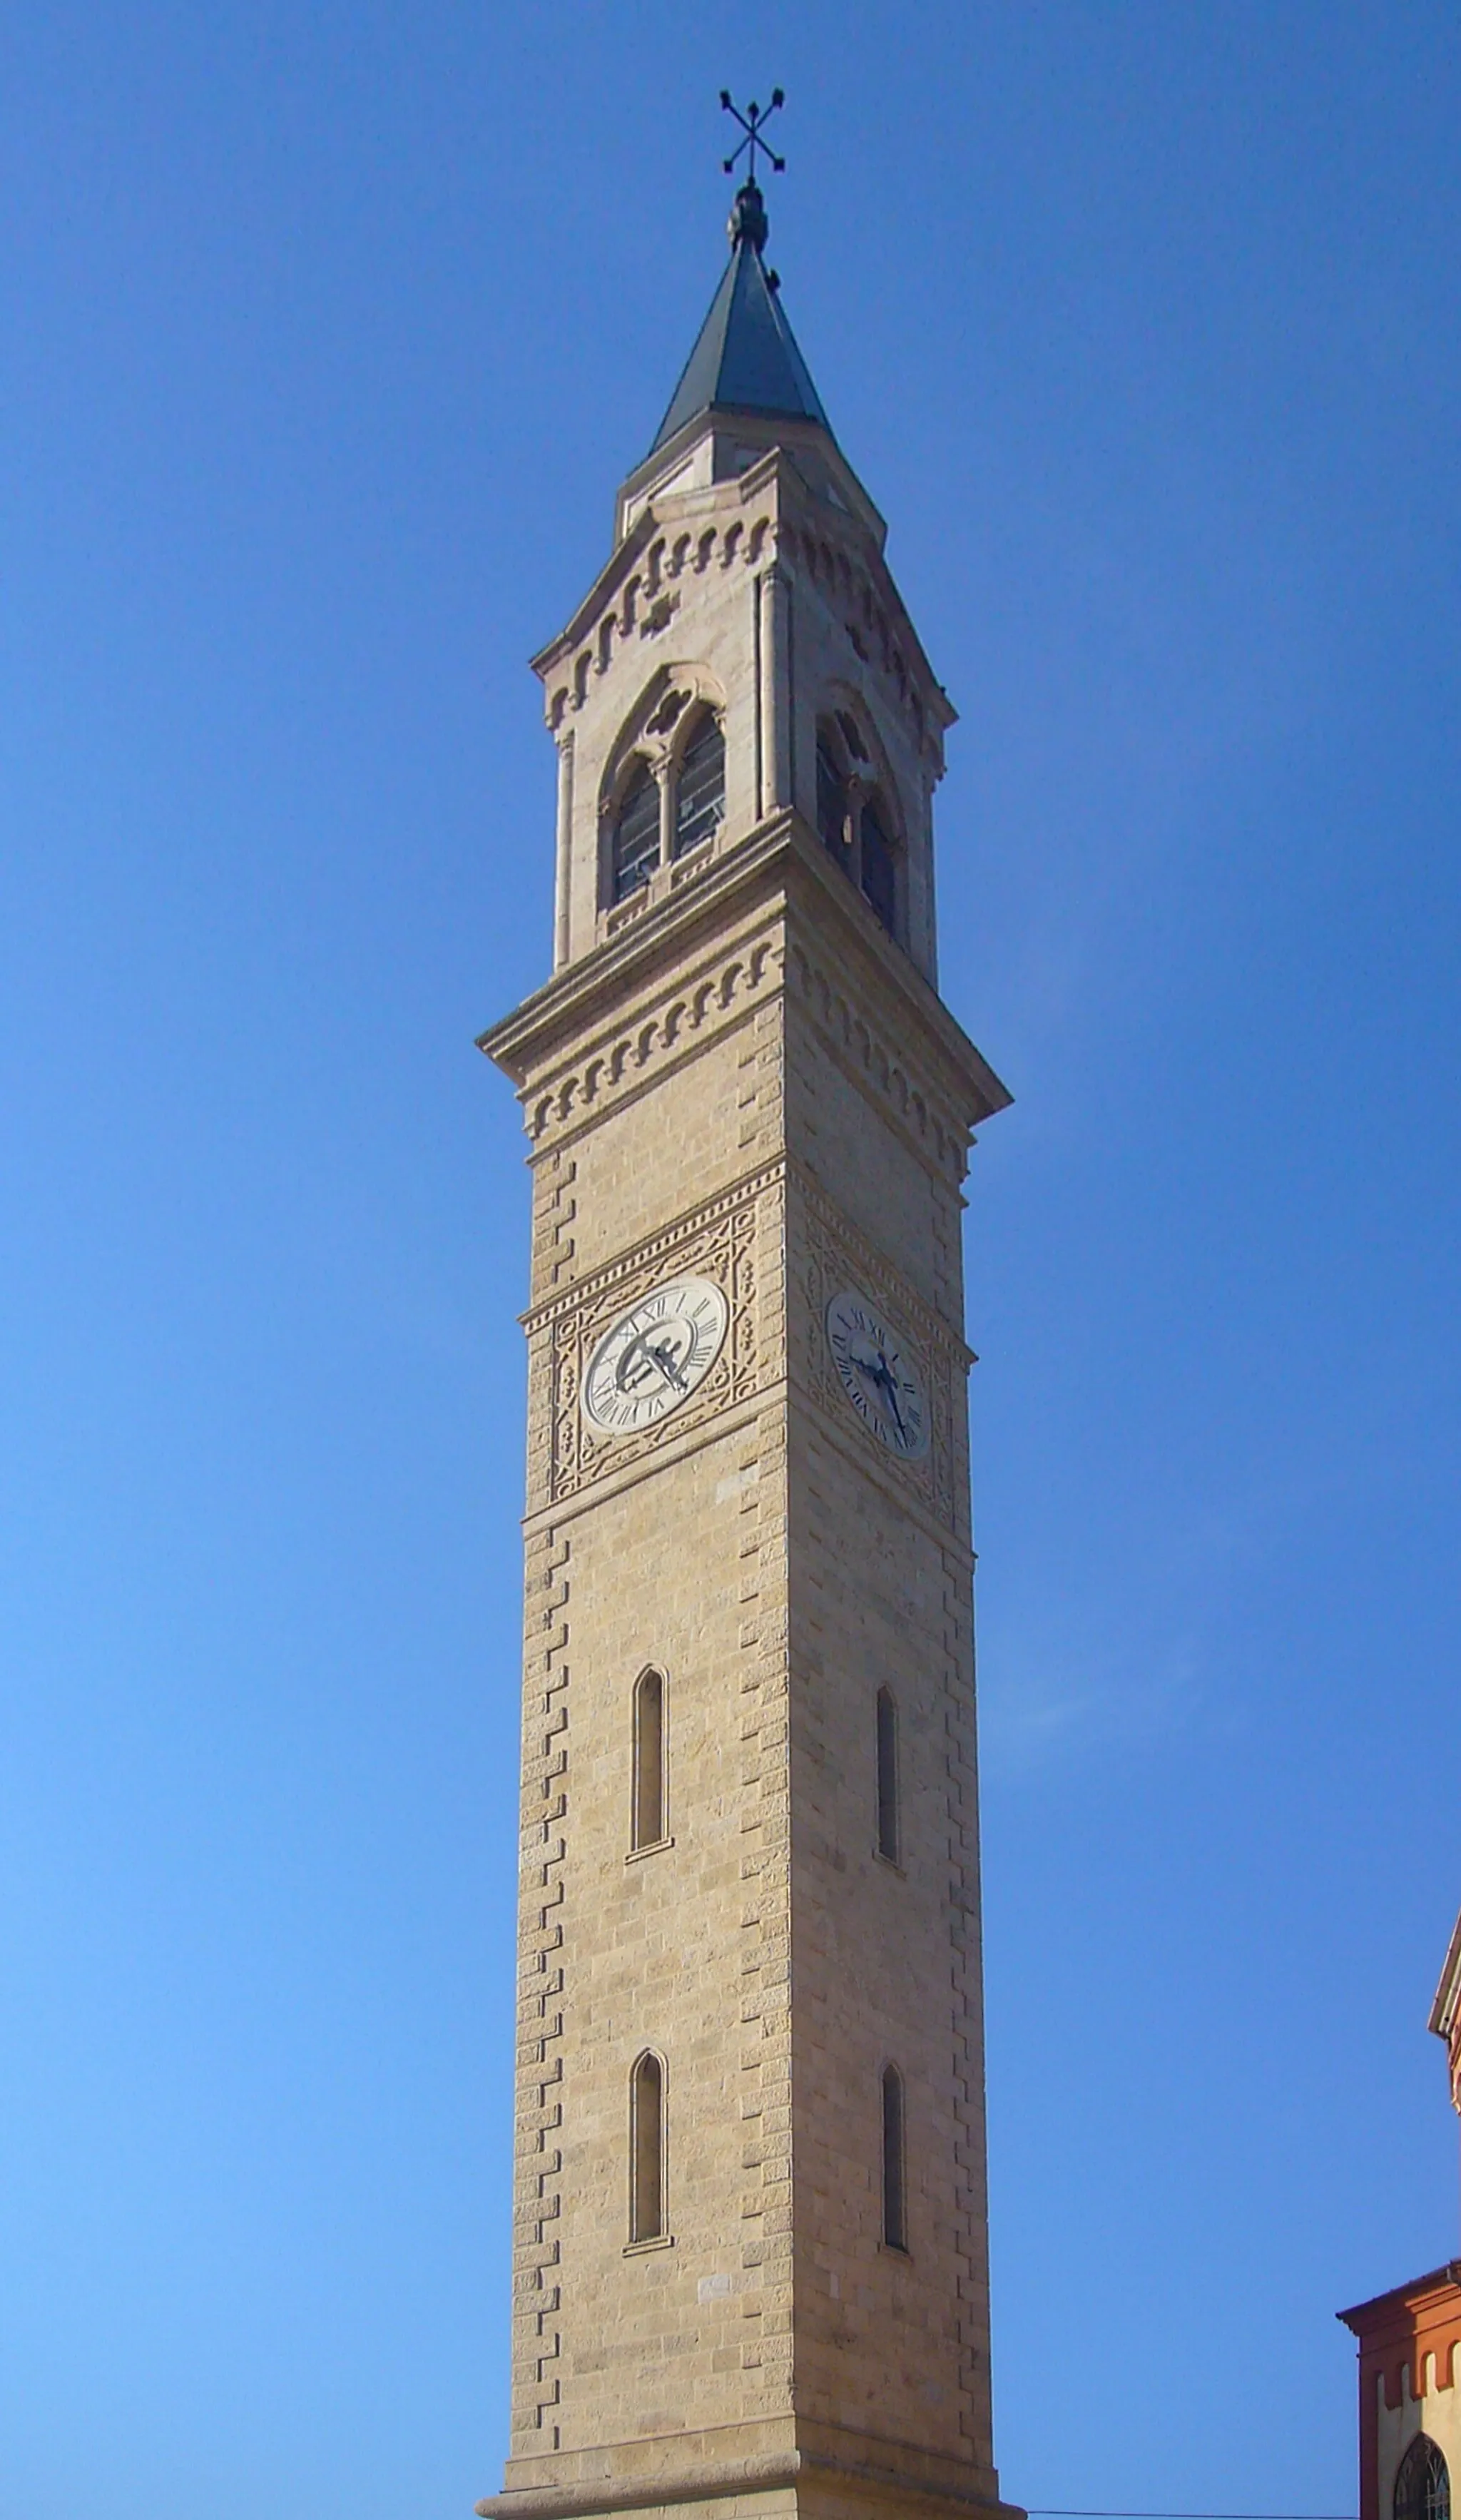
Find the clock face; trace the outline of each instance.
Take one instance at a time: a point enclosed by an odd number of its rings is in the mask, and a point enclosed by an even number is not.
[[[929,1448],[928,1404],[923,1384],[898,1334],[886,1324],[866,1297],[847,1288],[832,1297],[825,1311],[826,1331],[835,1367],[848,1399],[873,1437],[892,1451],[908,1459],[924,1457]]]
[[[704,1278],[688,1277],[667,1282],[622,1315],[601,1337],[593,1351],[584,1378],[582,1408],[588,1423],[605,1435],[628,1435],[656,1424],[691,1395],[714,1365],[725,1339],[729,1318],[727,1298],[718,1284]]]

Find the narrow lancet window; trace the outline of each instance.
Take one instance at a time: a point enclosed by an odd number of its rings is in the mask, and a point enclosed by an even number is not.
[[[662,2061],[650,2050],[638,2059],[631,2078],[631,2173],[630,2236],[632,2244],[662,2238],[665,2232],[664,2198],[664,2081]]]
[[[642,762],[636,770],[618,807],[613,830],[611,879],[611,900],[617,904],[647,882],[660,859],[660,804],[658,784]]]
[[[875,798],[864,803],[861,817],[861,866],[862,889],[871,908],[890,935],[897,934],[897,875],[894,845],[888,834]]]
[[[908,2247],[905,2197],[905,2165],[904,2086],[896,2066],[887,2064],[882,2075],[882,2156],[883,2238],[886,2245],[903,2251]]]
[[[726,759],[724,736],[714,717],[708,713],[694,731],[681,759],[677,781],[674,847],[677,858],[712,836],[725,817]]]
[[[900,1863],[900,1824],[898,1779],[897,1711],[891,1692],[885,1688],[877,1691],[876,1715],[877,1852],[892,1864]]]
[[[632,1845],[636,1851],[660,1844],[665,1834],[664,1756],[665,1752],[664,1681],[662,1673],[650,1667],[641,1675],[634,1691],[633,1737],[633,1805]]]

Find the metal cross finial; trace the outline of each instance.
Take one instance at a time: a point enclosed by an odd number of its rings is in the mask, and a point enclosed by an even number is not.
[[[748,180],[754,187],[756,178],[756,153],[759,148],[769,160],[773,171],[784,172],[785,160],[775,153],[761,135],[764,124],[784,103],[784,91],[778,87],[773,91],[770,105],[764,113],[754,100],[744,114],[734,104],[729,91],[722,90],[720,99],[723,110],[730,113],[745,135],[729,158],[724,160],[724,169],[728,174],[733,172],[739,158],[748,151]]]

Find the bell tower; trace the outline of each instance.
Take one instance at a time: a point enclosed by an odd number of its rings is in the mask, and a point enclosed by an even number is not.
[[[840,450],[783,312],[755,171],[734,199],[730,261],[651,450],[618,492],[612,554],[570,622],[536,660],[558,762],[553,972],[481,1042],[520,1094],[532,1177],[511,2443],[503,2493],[477,2507],[494,2520],[589,2520],[602,2514],[951,2514],[1000,2508],[992,2448],[961,1185],[973,1130],[1010,1099],[938,995],[931,809],[952,712],[886,567],[884,523]]]

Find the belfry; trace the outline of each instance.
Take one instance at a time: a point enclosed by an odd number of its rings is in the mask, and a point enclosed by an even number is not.
[[[520,1094],[532,1172],[511,2444],[503,2492],[477,2507],[495,2520],[735,2512],[740,2520],[1003,2510],[993,2463],[961,1188],[973,1130],[1010,1099],[938,995],[931,805],[952,712],[887,569],[884,523],[838,446],[764,259],[769,226],[753,157],[730,216],[730,260],[650,451],[618,491],[612,553],[571,621],[536,659],[558,764],[553,976],[481,1042]]]

